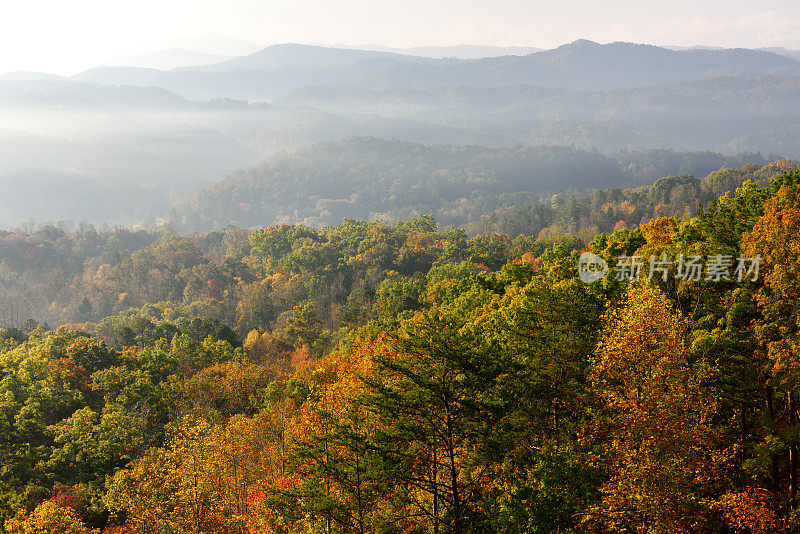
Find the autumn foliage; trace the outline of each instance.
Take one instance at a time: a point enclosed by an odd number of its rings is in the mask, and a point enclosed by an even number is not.
[[[607,207],[610,233],[583,237],[554,222],[540,238],[489,233],[471,238],[460,228],[440,229],[430,215],[395,224],[349,220],[323,229],[283,224],[248,232],[235,229],[188,237],[168,236],[110,264],[87,267],[84,277],[64,291],[88,291],[73,306],[86,319],[54,330],[33,320],[0,330],[0,516],[6,533],[203,534],[352,534],[582,533],[788,533],[798,531],[800,355],[800,175],[794,171],[779,175],[770,185],[748,182],[684,218],[671,209],[670,197],[692,182],[675,176],[646,191],[654,219],[632,220],[638,209],[631,200]],[[657,256],[677,253],[760,257],[760,276],[724,279],[659,277],[634,281],[614,277],[618,256]],[[611,265],[606,277],[587,285],[578,276],[578,256],[589,250]],[[715,174],[709,186],[724,189],[730,178],[760,171],[749,166]]]

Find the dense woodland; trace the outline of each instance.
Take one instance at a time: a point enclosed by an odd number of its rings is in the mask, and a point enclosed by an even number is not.
[[[798,437],[800,237],[800,174],[789,161],[721,169],[700,180],[676,175],[640,188],[558,196],[481,220],[475,227],[441,227],[431,214],[396,223],[347,219],[335,226],[276,225],[247,231],[235,227],[199,234],[47,226],[4,232],[0,240],[0,319],[5,324],[0,341],[0,515],[5,533],[244,533],[693,532],[777,533],[798,531]],[[757,280],[679,280],[673,275],[638,281],[617,280],[613,269],[600,281],[586,285],[578,279],[577,257],[585,249],[604,257],[613,268],[621,255],[720,254],[763,258]]]
[[[421,213],[432,213],[443,226],[474,224],[486,215],[533,203],[548,204],[552,195],[571,187],[573,194],[611,187],[622,189],[651,184],[661,176],[686,174],[702,177],[722,167],[739,168],[752,163],[760,167],[777,158],[766,159],[760,154],[744,153],[728,156],[712,152],[679,152],[672,150],[623,151],[610,155],[569,146],[523,146],[503,147],[431,145],[370,137],[354,137],[341,140],[318,143],[293,153],[281,152],[257,166],[236,172],[202,190],[186,196],[175,206],[166,220],[180,231],[204,231],[224,228],[230,224],[248,227],[278,223],[301,224],[315,227],[336,224],[346,217],[368,220],[380,218],[393,222],[411,219]],[[732,180],[733,188],[744,180],[737,176]]]
[[[200,307],[207,298],[221,303],[211,315],[228,324],[235,325],[240,283],[251,282],[255,274],[238,259],[249,252],[250,232],[231,225],[223,229],[180,237],[169,230],[159,232],[119,228],[112,230],[80,225],[76,228],[51,223],[43,226],[27,225],[15,231],[0,231],[0,324],[22,328],[29,319],[51,325],[91,321],[96,322],[127,310],[164,301]],[[499,240],[492,269],[527,252],[537,255],[557,241],[579,249],[601,232],[608,234],[622,228],[633,228],[654,218],[676,216],[688,220],[720,195],[734,190],[748,180],[765,187],[776,174],[796,167],[795,163],[783,160],[760,166],[748,163],[738,168],[721,168],[700,179],[685,175],[663,177],[650,185],[631,189],[610,189],[546,195],[530,204],[510,204],[519,197],[505,198],[509,205],[498,208],[481,196],[456,202],[443,216],[467,222],[461,227],[450,227],[454,242],[469,243],[470,248],[458,257],[485,264],[481,240]],[[340,225],[319,228],[301,227],[315,247],[329,247],[337,257],[336,272],[347,281],[362,276],[352,262],[373,245],[364,242],[355,249],[342,247],[352,240],[352,219]],[[375,221],[366,226],[382,228],[395,249],[417,246],[409,244],[405,223],[390,224]],[[317,260],[314,247],[301,256],[292,256],[291,273],[313,272],[316,267],[302,263]],[[351,291],[347,286],[324,297],[304,295],[320,304],[338,302]],[[649,166],[630,164],[631,173],[650,173],[657,163],[650,155]],[[660,155],[664,166],[675,167],[675,159],[686,155],[667,152]],[[325,314],[334,326],[338,322],[338,312],[326,304]],[[414,273],[403,266],[393,267],[388,263],[383,266],[407,275]],[[420,147],[401,143],[403,151]],[[255,205],[257,196],[254,192],[247,197]],[[483,209],[492,215],[478,217]],[[455,149],[440,149],[450,155]],[[468,237],[483,236],[470,242]]]

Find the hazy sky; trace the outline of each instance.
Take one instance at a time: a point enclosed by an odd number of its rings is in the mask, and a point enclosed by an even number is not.
[[[549,47],[582,38],[605,42],[620,40],[658,44],[740,46],[744,47],[777,46],[800,48],[800,2],[796,0],[728,0],[722,1],[688,0],[659,1],[597,0],[393,0],[284,0],[0,0],[0,72],[15,70],[36,70],[69,75],[98,64],[110,57],[190,45],[205,52],[230,53],[236,43],[208,42],[187,37],[216,33],[262,45],[289,42],[325,44],[380,44],[403,47],[431,44],[462,44],[521,45]]]

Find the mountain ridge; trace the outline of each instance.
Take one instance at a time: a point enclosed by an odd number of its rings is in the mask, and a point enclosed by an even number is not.
[[[719,75],[754,77],[768,75],[800,75],[800,61],[770,52],[747,49],[708,50],[698,49],[676,51],[656,46],[622,42],[602,44],[583,39],[553,49],[525,55],[463,60],[426,58],[386,52],[357,50],[296,44],[274,45],[253,54],[213,65],[161,71],[152,69],[96,68],[76,75],[72,79],[109,84],[154,85],[168,89],[189,98],[231,98],[255,101],[271,99],[303,87],[341,83],[366,84],[376,87],[501,86],[532,85],[575,89],[604,90],[678,83]]]

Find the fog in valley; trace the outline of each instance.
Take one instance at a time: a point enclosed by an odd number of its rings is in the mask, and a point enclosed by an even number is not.
[[[701,49],[678,50],[626,43],[601,44],[580,40],[549,50],[467,46],[437,49],[341,48],[301,45],[277,45],[221,62],[162,70],[139,67],[99,67],[68,77],[26,72],[8,73],[0,79],[0,226],[11,227],[27,220],[157,227],[180,204],[233,172],[274,158],[277,151],[297,151],[321,141],[366,137],[430,144],[501,146],[567,146],[608,155],[624,170],[633,164],[626,152],[665,148],[680,152],[713,152],[723,155],[758,154],[765,159],[800,158],[800,65],[793,50]],[[515,179],[514,191],[540,194],[568,188],[627,187],[641,183],[609,180],[589,169],[571,183],[556,182],[531,167],[525,180]],[[280,206],[291,199],[274,199],[275,209],[265,209],[263,219],[249,218],[251,223],[270,224],[276,214],[293,223],[305,220]],[[331,201],[348,199],[355,191],[340,188],[332,193]],[[502,183],[506,178],[500,170],[480,168]],[[357,174],[365,162],[353,160],[346,166]],[[213,219],[218,226],[238,220],[233,216]],[[666,175],[688,172],[679,167],[661,169]],[[432,174],[450,165],[430,162]],[[691,171],[711,172],[719,157],[705,167]],[[411,203],[401,212],[412,213],[422,208]],[[473,161],[468,167],[476,170],[482,163]],[[478,193],[491,193],[476,185]]]

